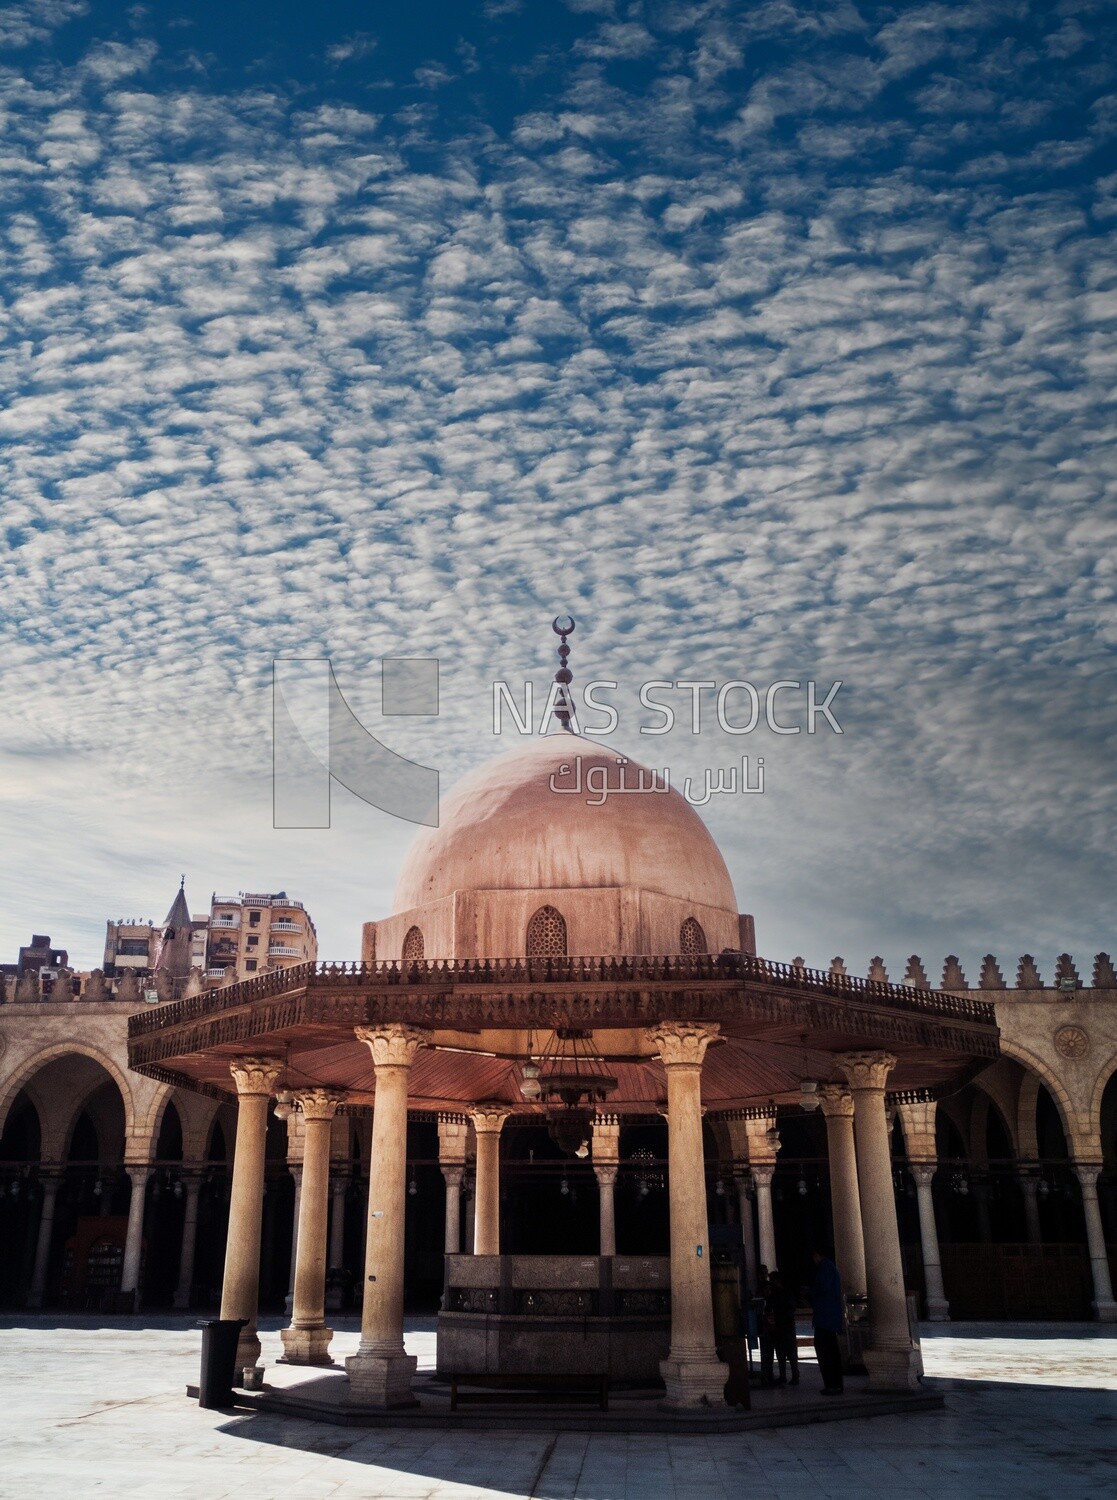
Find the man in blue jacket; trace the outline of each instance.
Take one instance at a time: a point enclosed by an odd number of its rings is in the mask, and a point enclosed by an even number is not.
[[[843,1392],[842,1358],[839,1340],[844,1324],[844,1301],[840,1276],[835,1263],[817,1249],[813,1253],[815,1272],[811,1293],[815,1352],[823,1382],[822,1393],[835,1395]]]

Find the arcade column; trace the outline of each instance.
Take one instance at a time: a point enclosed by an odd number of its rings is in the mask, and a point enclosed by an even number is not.
[[[1099,1322],[1117,1322],[1117,1304],[1114,1300],[1104,1232],[1097,1192],[1097,1179],[1103,1167],[1101,1162],[1076,1162],[1074,1168],[1080,1182],[1094,1292],[1092,1307]]]
[[[476,1197],[473,1253],[477,1255],[500,1255],[500,1135],[504,1122],[512,1112],[509,1106],[498,1101],[486,1101],[473,1106],[469,1113],[473,1124],[476,1138]]]
[[[665,1022],[647,1033],[664,1066],[667,1080],[667,1096],[671,1285],[671,1342],[669,1354],[659,1367],[666,1385],[667,1407],[723,1406],[728,1367],[716,1357],[702,1132],[701,1069],[708,1046],[719,1036],[719,1027],[713,1023]]]
[[[238,1105],[223,1286],[220,1314],[221,1319],[245,1319],[238,1343],[236,1371],[256,1364],[261,1351],[256,1329],[258,1311],[262,1214],[264,1195],[266,1133],[269,1101],[283,1065],[272,1057],[245,1056],[232,1061],[229,1069],[237,1085]]]
[[[304,1121],[304,1135],[291,1321],[288,1328],[281,1330],[285,1363],[323,1366],[334,1363],[328,1351],[333,1330],[325,1326],[324,1314],[330,1156],[332,1121],[343,1098],[341,1091],[324,1088],[310,1088],[294,1094]]]
[[[866,1289],[865,1249],[854,1134],[854,1100],[849,1088],[836,1084],[824,1084],[819,1087],[817,1095],[826,1124],[835,1254],[835,1259],[846,1295],[864,1296]]]
[[[399,1022],[373,1027],[357,1027],[355,1035],[370,1048],[375,1072],[375,1089],[361,1335],[358,1351],[344,1362],[354,1402],[379,1409],[416,1404],[410,1387],[417,1359],[406,1354],[403,1341],[404,1270],[406,1196],[407,1106],[410,1071],[416,1052],[426,1044],[426,1032]]]
[[[887,1079],[897,1060],[888,1053],[865,1052],[839,1055],[835,1060],[849,1082],[854,1104],[854,1130],[865,1253],[870,1346],[863,1354],[872,1389],[918,1389],[921,1360],[909,1331],[902,1261],[894,1195],[889,1131],[884,1098]]]

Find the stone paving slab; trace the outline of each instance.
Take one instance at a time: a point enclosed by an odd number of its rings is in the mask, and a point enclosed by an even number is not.
[[[924,1358],[931,1386],[945,1396],[945,1410],[738,1434],[564,1432],[531,1430],[513,1422],[483,1432],[340,1428],[258,1412],[203,1412],[181,1392],[197,1375],[200,1337],[192,1319],[46,1319],[0,1318],[0,1498],[77,1500],[105,1496],[213,1500],[549,1500],[739,1500],[752,1493],[793,1500],[888,1496],[895,1500],[1109,1500],[1117,1490],[1117,1332],[1081,1325],[945,1326],[924,1331]],[[423,1368],[432,1369],[433,1323],[416,1319],[406,1341]],[[280,1349],[275,1319],[261,1333],[270,1376]],[[338,1335],[342,1355],[357,1343],[351,1326]],[[812,1363],[803,1360],[803,1380],[818,1379]]]

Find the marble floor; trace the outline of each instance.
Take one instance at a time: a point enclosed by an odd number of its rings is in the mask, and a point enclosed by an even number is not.
[[[850,1496],[939,1497],[961,1500],[1103,1500],[1117,1493],[1117,1331],[1079,1325],[953,1325],[923,1331],[927,1378],[946,1393],[946,1411],[730,1435],[594,1434],[533,1430],[461,1431],[361,1431],[259,1414],[202,1411],[182,1393],[197,1376],[199,1336],[192,1318],[98,1320],[94,1318],[0,1318],[0,1497],[81,1499],[87,1496],[268,1500],[315,1500],[325,1496],[386,1500],[733,1500],[749,1495],[808,1500]],[[428,1368],[433,1360],[433,1331],[428,1319],[409,1324],[408,1346]],[[270,1320],[262,1333],[267,1363],[279,1354],[278,1321]],[[334,1345],[341,1356],[356,1347],[356,1329],[343,1325]],[[803,1378],[818,1378],[808,1362]]]

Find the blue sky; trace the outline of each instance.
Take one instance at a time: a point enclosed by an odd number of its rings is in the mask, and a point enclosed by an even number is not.
[[[0,8],[0,464],[4,714],[0,718],[0,938],[7,958],[32,930],[49,931],[85,966],[98,960],[105,917],[163,915],[182,871],[196,911],[218,891],[285,887],[309,905],[329,956],[355,956],[361,920],[384,913],[411,829],[339,792],[330,831],[273,831],[270,798],[272,657],[327,654],[352,704],[376,726],[381,655],[438,656],[443,694],[440,718],[381,727],[386,742],[455,776],[494,751],[488,685],[551,673],[554,613],[575,613],[574,671],[625,684],[617,747],[682,774],[733,763],[742,745],[716,730],[645,740],[635,690],[648,678],[840,680],[841,735],[751,738],[767,769],[765,796],[714,801],[705,811],[766,954],[863,967],[880,952],[895,975],[916,951],[934,976],[952,951],[972,976],[989,950],[1009,973],[1027,950],[1049,978],[1056,952],[1113,951],[1115,403],[1117,380],[1117,28],[1110,4],[564,3],[135,6],[35,0]]]

